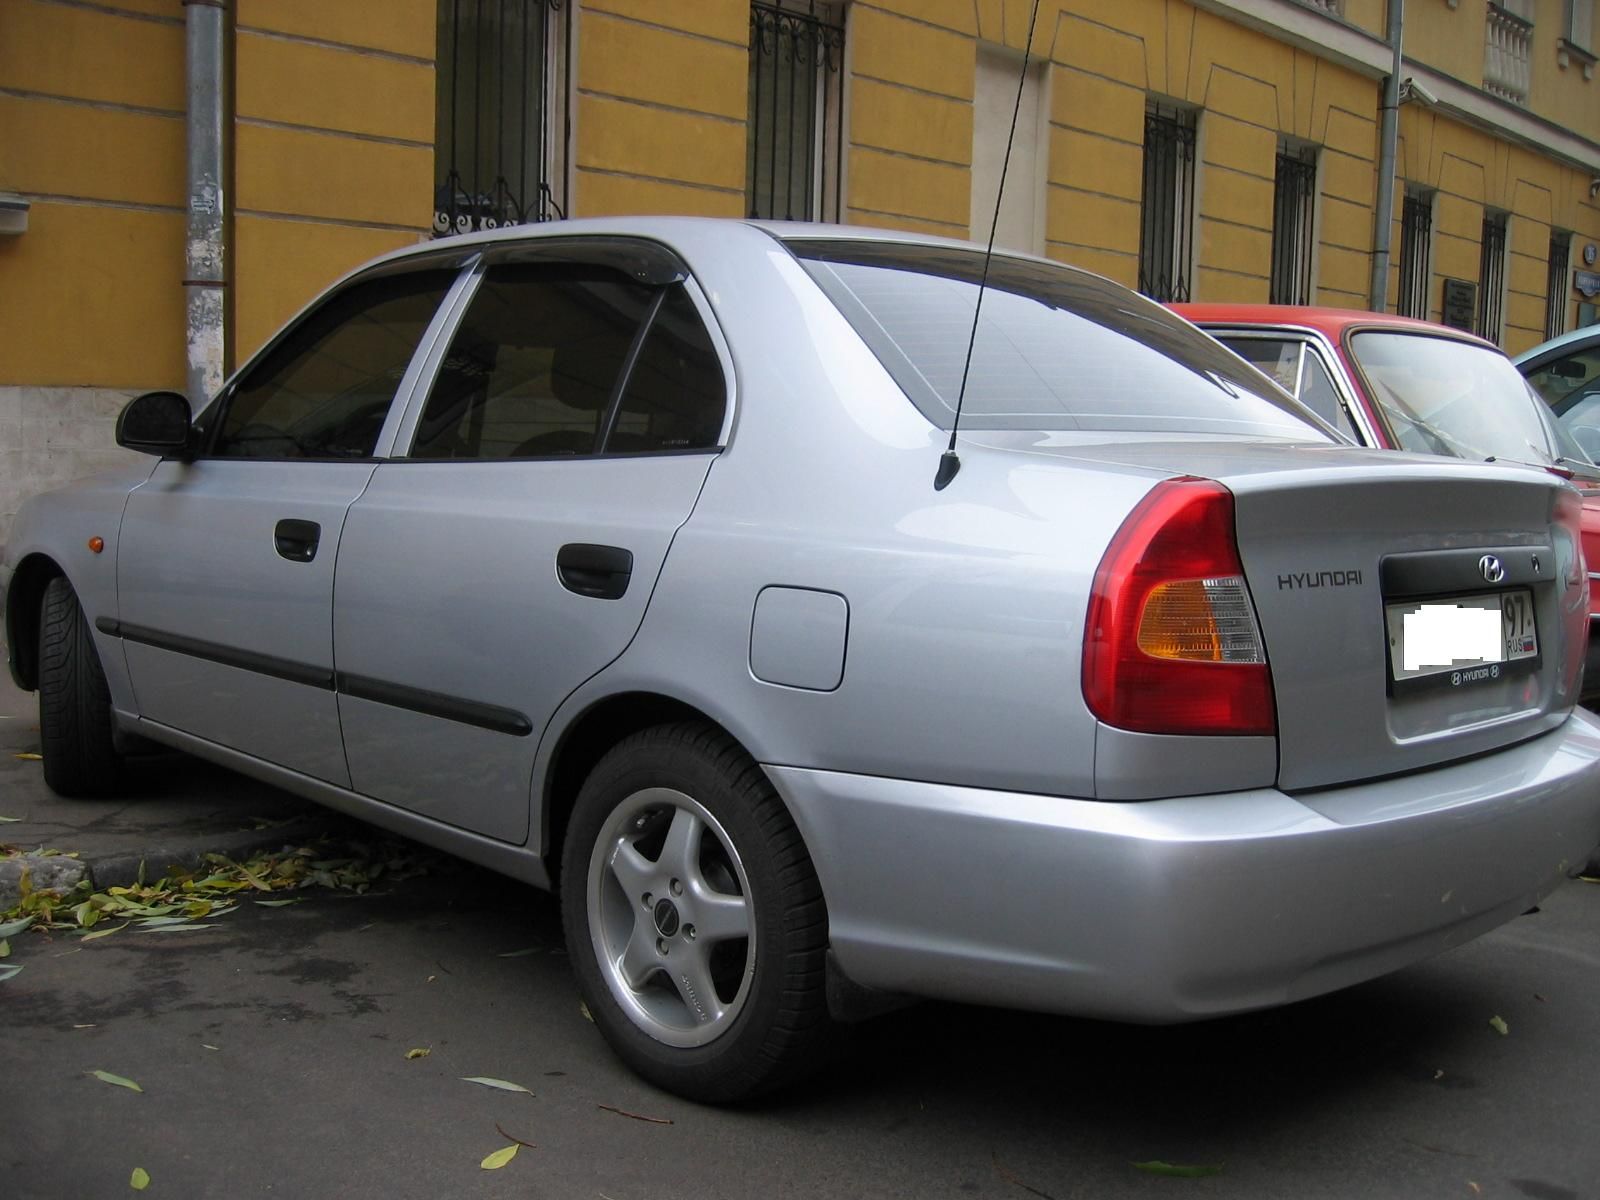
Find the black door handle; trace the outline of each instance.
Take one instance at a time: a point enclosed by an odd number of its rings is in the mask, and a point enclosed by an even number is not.
[[[275,546],[278,554],[288,560],[298,562],[309,562],[314,559],[320,540],[321,529],[319,523],[298,519],[282,519],[275,526]]]
[[[623,548],[599,544],[572,543],[561,546],[556,558],[558,576],[563,586],[576,594],[592,598],[617,599],[624,595],[630,582],[633,559],[631,552]]]

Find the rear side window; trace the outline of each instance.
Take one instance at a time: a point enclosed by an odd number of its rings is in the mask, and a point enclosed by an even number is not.
[[[1290,403],[1267,388],[1216,343],[1154,304],[1100,277],[1047,263],[996,255],[990,268],[962,411],[962,426],[975,429],[1124,430],[1207,432],[1322,440],[1328,435]],[[951,428],[983,270],[983,253],[964,248],[848,241],[796,240],[788,244],[922,413],[937,427]]]
[[[489,269],[457,330],[423,412],[411,452],[413,458],[495,459],[568,456],[708,448],[717,442],[725,399],[722,370],[703,324],[681,284],[650,287],[602,265],[499,264]]]
[[[1303,340],[1293,337],[1271,337],[1217,334],[1218,340],[1272,379],[1323,419],[1354,441],[1360,442],[1337,389],[1320,356]]]
[[[400,382],[456,271],[448,269],[382,276],[346,286],[307,315],[247,371],[223,402],[220,427],[210,454],[221,457],[346,459],[371,456]]]

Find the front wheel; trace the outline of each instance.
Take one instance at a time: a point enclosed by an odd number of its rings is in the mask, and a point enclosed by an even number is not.
[[[114,743],[114,727],[108,687],[89,626],[74,590],[65,577],[57,576],[48,582],[41,604],[38,656],[39,715],[44,776],[48,786],[60,795],[72,797],[102,797],[116,789],[121,760]]]
[[[825,1002],[826,909],[808,853],[784,806],[759,768],[724,734],[696,723],[647,729],[624,740],[600,761],[580,791],[565,842],[561,889],[564,929],[579,985],[595,1023],[617,1054],[645,1079],[687,1098],[712,1103],[741,1100],[786,1084],[818,1065],[832,1033]]]

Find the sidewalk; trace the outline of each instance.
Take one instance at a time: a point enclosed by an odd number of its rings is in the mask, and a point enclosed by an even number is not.
[[[41,762],[17,756],[39,752],[36,695],[19,691],[0,667],[0,816],[18,819],[0,823],[0,842],[28,851],[50,849],[77,853],[98,889],[134,882],[143,861],[149,878],[157,878],[171,866],[191,867],[210,851],[235,857],[306,840],[322,830],[334,818],[330,811],[263,784],[182,754],[168,753],[129,762],[126,784],[115,799],[75,800],[56,796],[44,783]],[[13,902],[0,878],[0,909]]]

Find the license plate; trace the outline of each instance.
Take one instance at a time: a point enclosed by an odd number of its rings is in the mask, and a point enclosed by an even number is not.
[[[1487,682],[1501,677],[1511,668],[1535,666],[1539,652],[1531,589],[1516,589],[1503,592],[1386,604],[1391,679],[1397,683],[1424,679],[1456,685]]]

